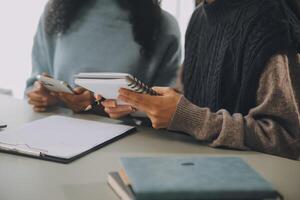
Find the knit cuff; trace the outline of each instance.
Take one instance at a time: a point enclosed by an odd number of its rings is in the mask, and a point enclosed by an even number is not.
[[[177,131],[184,132],[196,137],[196,133],[198,133],[205,122],[205,120],[209,110],[204,108],[201,108],[193,104],[183,96],[182,96],[178,104],[177,109],[169,125],[168,129],[173,131]]]

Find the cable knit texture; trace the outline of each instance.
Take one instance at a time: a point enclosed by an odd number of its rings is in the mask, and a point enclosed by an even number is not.
[[[210,108],[214,112],[224,108],[231,114],[237,112],[247,116],[250,109],[255,106],[256,93],[260,76],[270,58],[274,55],[281,53],[287,53],[291,50],[295,51],[299,46],[299,37],[296,36],[300,25],[299,21],[283,0],[217,0],[210,4],[204,4],[197,9],[193,15],[186,36],[186,53],[184,65],[183,80],[185,91],[185,97],[190,101],[198,106]]]
[[[240,113],[231,114],[225,109],[214,112],[207,108],[199,107],[192,103],[183,96],[180,101],[176,112],[169,126],[169,130],[185,132],[200,140],[209,142],[211,147],[223,147],[244,150],[249,149],[293,159],[300,159],[300,113],[299,109],[300,103],[300,56],[295,56],[295,54],[289,55],[277,55],[271,58],[261,76],[259,82],[259,86],[256,95],[256,105],[250,109],[248,116]]]

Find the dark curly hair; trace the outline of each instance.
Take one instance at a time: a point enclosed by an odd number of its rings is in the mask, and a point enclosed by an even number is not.
[[[133,33],[135,41],[141,46],[141,55],[148,57],[152,57],[156,43],[161,28],[162,14],[159,0],[116,0],[123,9],[129,10],[130,16],[130,21],[132,25]],[[83,8],[94,3],[97,0],[50,0],[47,5],[46,9],[45,18],[45,28],[47,33],[52,35],[59,34],[63,34],[68,31],[68,30],[72,24],[76,19]]]

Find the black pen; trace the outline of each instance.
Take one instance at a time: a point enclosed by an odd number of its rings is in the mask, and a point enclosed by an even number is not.
[[[7,125],[0,125],[0,129],[7,128]]]
[[[92,110],[94,108],[95,108],[101,104],[101,102],[102,102],[106,99],[102,98],[101,100],[96,100],[84,110],[86,112]]]

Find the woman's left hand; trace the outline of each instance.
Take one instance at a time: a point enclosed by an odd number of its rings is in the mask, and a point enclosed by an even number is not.
[[[156,87],[152,88],[161,96],[152,96],[144,94],[137,93],[130,90],[124,89],[120,89],[119,94],[119,99],[144,112],[145,112],[150,119],[152,123],[153,128],[157,129],[166,128],[168,127],[170,122],[171,122],[172,118],[176,111],[178,103],[181,98],[181,94],[177,91],[175,89],[163,87]]]

